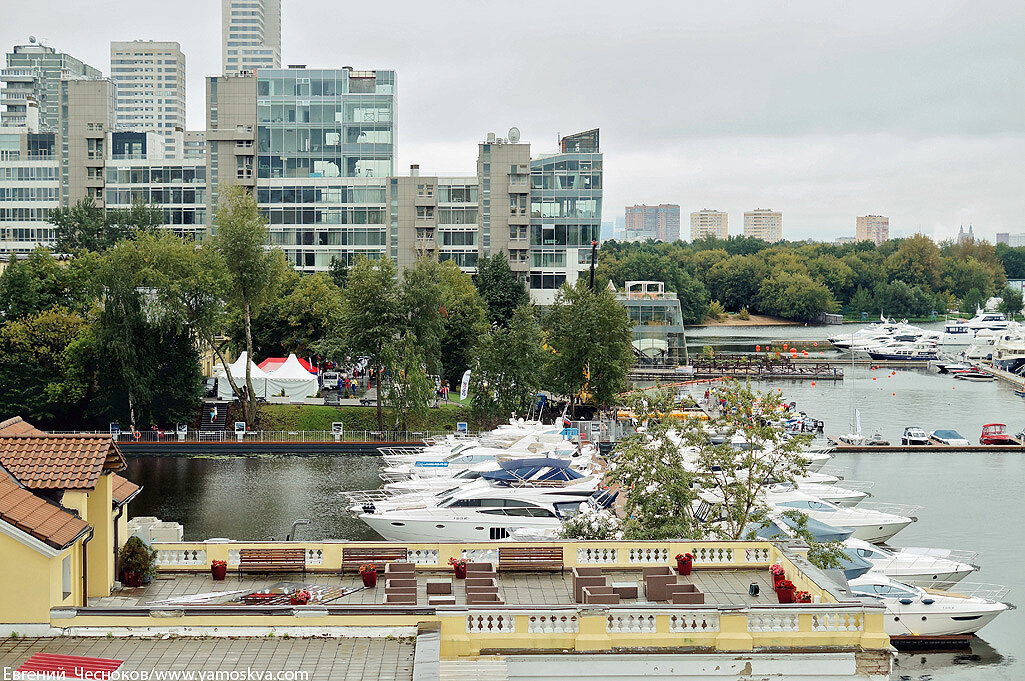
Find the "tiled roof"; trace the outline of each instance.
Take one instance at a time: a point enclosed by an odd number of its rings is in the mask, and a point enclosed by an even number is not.
[[[26,434],[39,435],[45,434],[20,417],[16,416],[0,422],[0,435],[24,435]]]
[[[125,461],[110,435],[101,434],[89,435],[12,435],[0,434],[0,462],[17,480],[30,489],[93,489],[99,477],[104,471],[120,471],[126,467]]]
[[[116,474],[112,474],[112,499],[115,505],[121,505],[140,490],[140,486],[121,476]]]
[[[62,549],[70,545],[90,527],[86,522],[69,511],[34,494],[19,484],[7,471],[0,467],[0,521],[6,522],[57,549]]]

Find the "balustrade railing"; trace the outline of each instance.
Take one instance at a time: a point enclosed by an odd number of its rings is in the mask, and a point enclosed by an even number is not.
[[[339,432],[329,431],[267,431],[263,430],[239,432],[228,430],[213,431],[203,430],[189,430],[181,434],[173,430],[142,430],[134,432],[124,431],[114,434],[104,431],[51,431],[55,434],[93,434],[111,435],[118,443],[164,443],[187,442],[191,443],[226,442],[280,443],[285,442],[303,443],[332,442],[398,442],[421,443],[425,440],[443,438],[456,434],[452,431],[386,431],[344,430]],[[465,433],[458,436],[468,438],[477,437],[480,433]]]

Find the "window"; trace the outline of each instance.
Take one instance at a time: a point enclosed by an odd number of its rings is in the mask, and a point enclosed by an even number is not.
[[[434,215],[434,206],[418,206],[416,210],[417,214],[416,216],[418,220],[428,220],[433,219]]]
[[[62,598],[67,599],[71,594],[71,557],[70,555],[63,558],[62,565]]]

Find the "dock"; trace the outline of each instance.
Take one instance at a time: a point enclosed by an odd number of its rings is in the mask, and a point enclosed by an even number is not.
[[[765,356],[739,354],[733,355],[722,355],[695,359],[691,364],[683,367],[662,365],[654,366],[637,366],[627,376],[632,380],[669,380],[725,378],[770,379],[843,380],[843,369],[826,361],[799,362],[789,357],[778,358]]]
[[[836,452],[845,453],[909,453],[920,452],[925,453],[954,451],[959,452],[977,453],[981,452],[1004,453],[1020,453],[1025,452],[1025,445],[1020,444],[1014,445],[980,445],[956,446],[938,444],[920,445],[890,445],[886,446],[860,445],[851,445],[843,443],[835,437],[831,436],[827,438],[834,447]]]

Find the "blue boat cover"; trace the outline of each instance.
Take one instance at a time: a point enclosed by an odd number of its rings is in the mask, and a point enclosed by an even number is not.
[[[573,481],[584,477],[582,474],[570,468],[568,462],[559,459],[545,458],[535,458],[531,459],[520,459],[502,462],[500,470],[485,472],[480,476],[487,480],[497,482],[513,482],[525,480],[540,481]]]
[[[840,559],[841,567],[844,573],[845,578],[849,580],[862,576],[870,570],[873,566],[871,562],[860,556],[856,552],[856,550],[848,547],[841,547],[843,555]]]
[[[806,528],[816,542],[842,541],[848,538],[854,533],[854,529],[849,527],[835,527],[811,518],[807,518]],[[788,537],[776,523],[770,523],[767,527],[759,528],[756,533],[758,537],[765,539]],[[777,519],[793,529],[798,523],[785,516],[781,516]]]

